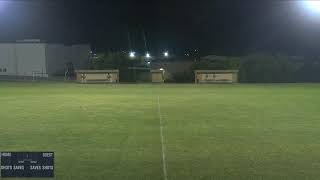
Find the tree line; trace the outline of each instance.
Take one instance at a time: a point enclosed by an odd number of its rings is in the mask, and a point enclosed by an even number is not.
[[[291,56],[284,55],[263,53],[257,53],[255,54],[251,54],[244,56],[235,57],[219,56],[208,56],[196,59],[192,59],[192,64],[190,68],[178,73],[173,73],[166,78],[168,82],[185,83],[194,82],[194,70],[199,70],[203,69],[208,70],[239,70],[239,82],[248,83],[281,83],[304,82],[320,82],[320,57],[317,56],[313,57]],[[147,68],[150,67],[143,58],[130,59],[125,53],[103,53],[91,59],[91,69],[119,69],[122,76],[122,81],[132,81],[132,70],[128,67],[143,67]],[[177,61],[178,57],[171,59],[167,59],[168,62],[173,61]]]
[[[190,77],[187,81],[193,81],[193,76],[188,74],[193,74],[193,70],[199,70],[203,69],[208,70],[239,70],[239,82],[246,83],[291,83],[298,82],[296,83],[309,82],[320,82],[320,57],[302,57],[282,55],[275,55],[263,53],[257,54],[250,54],[245,56],[237,57],[213,56],[204,57],[193,63],[191,70],[183,73],[186,77]],[[178,79],[181,79],[181,75],[177,75]]]

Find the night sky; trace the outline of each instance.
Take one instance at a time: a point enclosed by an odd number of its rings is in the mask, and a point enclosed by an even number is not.
[[[144,51],[143,31],[145,32],[148,44],[148,49],[152,52],[159,52],[165,50],[177,52],[182,52],[188,49],[192,50],[199,49],[202,54],[233,55],[239,55],[254,52],[260,52],[283,53],[291,55],[319,55],[320,49],[320,14],[313,14],[305,9],[299,1],[289,1],[281,0],[277,1],[221,0],[217,1],[211,0],[106,0],[69,0],[65,1],[53,0],[0,0],[0,42],[10,42],[20,39],[41,39],[47,42],[68,44],[75,43],[89,43],[98,50],[129,50],[128,33],[130,33],[132,49]]]

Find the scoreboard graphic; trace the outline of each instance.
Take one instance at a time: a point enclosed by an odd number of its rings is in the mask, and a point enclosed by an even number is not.
[[[0,153],[1,163],[1,172],[0,177],[4,178],[15,177],[54,177],[54,153],[52,152],[2,152]]]

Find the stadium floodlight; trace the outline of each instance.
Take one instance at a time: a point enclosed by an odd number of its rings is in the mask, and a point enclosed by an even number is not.
[[[135,52],[131,51],[129,54],[130,58],[134,58],[135,56]]]
[[[320,14],[320,1],[316,0],[304,0],[306,1],[302,1],[302,2],[306,8],[313,12],[318,13]]]
[[[163,53],[165,57],[169,57],[169,53],[166,51]]]
[[[151,58],[151,57],[150,53],[147,52],[146,54],[146,58]]]

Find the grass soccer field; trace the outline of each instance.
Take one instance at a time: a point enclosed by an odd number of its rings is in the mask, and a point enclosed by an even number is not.
[[[243,180],[254,179],[272,180],[283,179],[319,179],[320,175],[320,84],[223,85],[89,85],[54,83],[2,83],[0,85],[0,151],[55,151],[55,179],[68,180],[108,179],[113,180],[184,180],[239,179]],[[164,178],[164,164],[167,174]],[[162,121],[162,130],[159,126]]]

